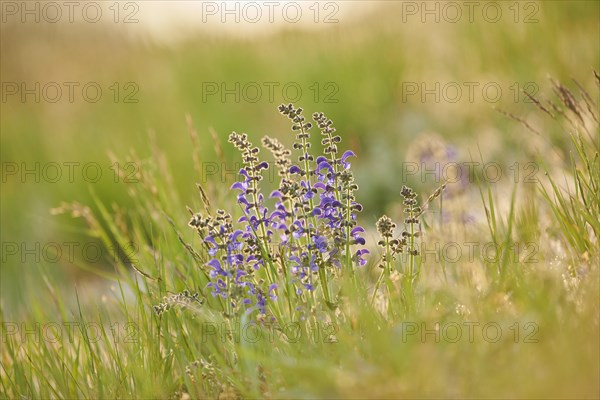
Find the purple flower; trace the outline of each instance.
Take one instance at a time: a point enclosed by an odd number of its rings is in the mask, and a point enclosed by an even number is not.
[[[325,253],[327,250],[327,240],[325,237],[321,236],[316,236],[314,239],[314,245],[316,249],[322,253]]]
[[[247,183],[237,181],[239,182],[235,182],[231,187],[231,189],[236,189],[241,191],[244,192],[248,189],[248,187]]]
[[[275,292],[278,287],[279,286],[275,283],[274,283],[269,286],[268,291],[269,295],[272,300],[276,300],[277,298],[277,296]]]
[[[276,190],[272,192],[269,197],[272,198],[277,198],[281,199],[283,197],[282,193],[278,190]]]
[[[360,233],[364,233],[365,232],[363,228],[359,226],[357,226],[351,230],[351,236],[353,237],[356,244],[365,245],[366,242],[364,238],[360,237]]]
[[[345,267],[348,256],[357,265],[365,265],[368,251],[361,246],[365,246],[364,229],[356,225],[356,215],[363,209],[355,200],[353,192],[357,189],[350,167],[349,158],[356,155],[348,150],[339,157],[337,146],[342,137],[332,135],[336,131],[322,114],[313,117],[323,135],[323,154],[315,158],[311,155],[310,123],[306,122],[301,110],[289,105],[280,107],[280,111],[291,119],[296,136],[297,165],[293,164],[288,150],[274,139],[264,138],[262,144],[274,154],[281,184],[266,199],[260,191],[261,173],[270,167],[268,163],[259,159],[259,149],[252,146],[246,134],[231,133],[229,141],[241,151],[244,165],[239,171],[240,180],[231,185],[231,190],[237,190],[237,202],[243,213],[237,222],[243,225],[236,229],[231,222],[231,217],[222,210],[214,217],[197,216],[192,226],[200,231],[210,257],[207,266],[213,296],[227,298],[227,306],[234,314],[257,312],[266,316],[271,302],[277,300],[277,291],[284,278],[284,274],[264,274],[262,269],[275,267],[275,271],[280,270],[280,256],[288,269],[292,287],[300,296],[303,291],[314,291],[320,284],[324,272],[326,280],[336,275],[333,269]],[[302,314],[304,305],[298,303]]]
[[[323,160],[317,164],[317,171],[320,171],[324,169],[328,169],[331,172],[333,172],[333,168],[329,163],[327,160]]]
[[[346,162],[347,158],[356,156],[355,153],[350,150],[347,150],[342,156],[340,160],[345,169],[348,169],[350,165],[350,163]]]
[[[328,186],[321,182],[318,182],[313,185],[313,188],[318,189],[323,191],[327,191],[328,190]]]
[[[211,272],[211,276],[215,277],[218,275],[224,276],[228,276],[228,273],[221,267],[221,263],[216,259],[211,259],[210,261],[205,264],[213,268]]]
[[[364,258],[365,255],[370,253],[369,250],[365,249],[361,249],[356,251],[355,255],[353,256],[353,260],[356,264],[360,266],[364,266],[367,262]]]

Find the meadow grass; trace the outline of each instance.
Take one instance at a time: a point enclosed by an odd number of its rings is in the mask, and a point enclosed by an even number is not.
[[[314,120],[324,139],[324,159],[305,157],[320,152],[307,146],[307,126],[300,111],[290,105],[279,109],[295,125],[296,145],[290,154],[271,140],[263,143],[276,155],[269,168],[283,167],[275,185],[288,191],[272,200],[259,200],[262,167],[250,142],[260,138],[233,134],[229,140],[242,151],[247,175],[239,183],[240,196],[221,181],[198,185],[198,200],[187,209],[177,196],[167,160],[157,147],[146,161],[132,154],[124,159],[146,166],[137,172],[140,184],[126,186],[133,208],[110,207],[92,193],[95,205],[65,203],[54,212],[84,219],[88,235],[117,248],[111,274],[113,296],[98,297],[79,289],[73,306],[56,289],[59,285],[40,268],[46,287],[39,296],[28,298],[26,323],[16,322],[13,314],[1,309],[2,329],[1,390],[3,398],[417,398],[597,398],[600,394],[598,237],[600,173],[596,90],[570,89],[555,82],[556,99],[533,104],[569,137],[571,149],[558,165],[541,165],[547,173],[534,184],[475,180],[463,191],[453,192],[450,182],[423,199],[399,181],[400,220],[382,216],[374,228],[365,227],[365,266],[355,257],[363,242],[349,231],[357,224],[351,169],[327,118],[317,113]],[[214,259],[225,264],[231,254],[244,254],[243,262],[226,264],[243,270],[249,277],[242,286],[231,274],[215,272]],[[331,220],[344,223],[330,225],[318,200],[328,197],[340,200]],[[482,210],[483,221],[464,222],[460,207]],[[278,200],[287,212],[284,216],[266,218],[261,207],[273,207]],[[315,255],[317,270],[307,272],[293,259]],[[456,259],[443,249],[451,242],[464,252]],[[304,221],[294,237],[290,221]],[[228,223],[229,212],[234,222],[241,216],[252,222]],[[196,148],[192,152],[197,170],[201,166]],[[467,253],[464,243],[479,244]],[[134,255],[127,251],[133,242],[138,248]],[[535,130],[524,118],[511,116]],[[310,194],[316,182],[326,182]],[[197,137],[190,121],[192,142]],[[289,238],[275,241],[279,232]]]

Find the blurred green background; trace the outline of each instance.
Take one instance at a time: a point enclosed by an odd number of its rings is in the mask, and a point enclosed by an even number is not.
[[[303,90],[296,103],[310,113],[322,110],[331,119],[344,139],[342,147],[354,150],[359,157],[354,163],[366,220],[372,221],[396,200],[402,183],[429,190],[437,184],[420,182],[419,175],[404,183],[400,173],[410,145],[423,132],[434,132],[455,148],[459,159],[468,160],[478,143],[487,159],[506,163],[531,157],[524,143],[531,134],[495,110],[499,108],[525,117],[532,109],[520,89],[535,89],[540,96],[549,95],[547,76],[566,82],[573,78],[595,91],[591,69],[600,70],[600,1],[495,2],[503,14],[496,23],[482,15],[483,1],[470,22],[463,3],[457,2],[463,13],[457,22],[451,22],[455,12],[439,2],[439,15],[423,14],[423,2],[319,2],[320,19],[336,10],[337,23],[315,23],[310,3],[303,3],[303,24],[287,23],[275,12],[276,24],[258,23],[221,24],[217,14],[208,25],[187,2],[175,2],[178,11],[167,12],[170,4],[160,2],[136,2],[134,9],[121,2],[118,24],[108,3],[102,3],[105,19],[99,23],[86,23],[76,11],[73,24],[64,17],[58,23],[24,21],[3,3],[1,31],[1,131],[2,191],[1,215],[2,255],[2,304],[4,308],[24,307],[22,293],[40,286],[39,267],[80,281],[88,276],[72,267],[81,259],[81,245],[73,261],[66,257],[54,263],[48,243],[58,243],[64,252],[66,241],[90,242],[82,225],[64,216],[52,216],[49,210],[66,200],[90,204],[92,190],[105,202],[129,207],[124,185],[116,183],[109,150],[122,157],[133,151],[142,159],[151,156],[150,138],[167,155],[182,207],[196,203],[195,181],[219,182],[219,176],[200,176],[194,171],[186,115],[190,114],[201,141],[201,162],[218,162],[210,129],[220,137],[229,169],[233,169],[238,156],[225,142],[230,131],[247,132],[256,144],[265,133],[290,144],[293,138],[286,118],[281,117],[275,107],[295,96],[293,86]],[[102,89],[102,97],[96,102],[86,101],[81,89],[89,83]],[[22,85],[30,89],[39,83],[39,103],[33,94],[22,95]],[[232,93],[222,97],[221,84],[232,90],[239,83],[239,102]],[[502,89],[499,97],[482,89],[489,83]],[[124,14],[134,11],[137,23],[123,24]],[[65,82],[76,82],[71,102]],[[54,81],[63,89],[56,103],[54,85]],[[435,89],[439,82],[438,93],[425,95],[421,89]],[[57,164],[63,174],[53,183]],[[39,175],[22,173],[24,168],[37,170]],[[95,181],[96,165],[100,165],[101,178]],[[472,99],[466,83],[475,85]],[[452,87],[463,89],[458,98]],[[273,85],[273,99],[269,95],[268,85]],[[67,165],[73,165],[72,180]],[[416,95],[406,91],[418,87]],[[292,86],[286,94],[283,85]],[[217,94],[206,92],[217,87]],[[94,97],[93,86],[87,94]],[[132,165],[132,171],[144,166]]]

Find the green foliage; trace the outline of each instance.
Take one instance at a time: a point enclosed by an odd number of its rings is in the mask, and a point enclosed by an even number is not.
[[[157,150],[149,160],[136,160],[149,167],[140,172],[141,184],[127,188],[136,208],[123,215],[117,207],[111,211],[97,198],[95,214],[81,204],[64,204],[59,211],[83,218],[90,234],[107,244],[116,243],[125,250],[130,242],[140,245],[134,257],[114,257],[113,294],[100,303],[79,290],[74,309],[54,288],[58,285],[47,276],[46,294],[54,300],[50,304],[31,298],[29,321],[76,321],[75,329],[70,337],[50,341],[60,324],[41,330],[41,336],[15,334],[8,315],[3,312],[2,392],[6,397],[162,398],[427,397],[443,396],[472,397],[594,397],[598,390],[598,270],[591,261],[584,272],[570,273],[570,257],[552,270],[546,262],[533,263],[506,250],[514,237],[541,237],[539,242],[550,239],[527,225],[543,219],[563,234],[565,247],[579,256],[580,264],[597,256],[598,198],[591,195],[598,183],[597,154],[590,160],[581,135],[573,142],[584,168],[573,165],[571,179],[578,189],[570,196],[553,184],[554,191],[524,191],[525,205],[519,206],[516,186],[510,193],[507,212],[502,212],[490,184],[478,183],[490,240],[502,250],[492,262],[480,254],[456,263],[431,259],[431,254],[419,251],[418,243],[434,242],[436,238],[482,240],[481,232],[457,232],[455,223],[432,217],[433,204],[444,197],[445,184],[418,206],[416,192],[403,187],[405,231],[395,240],[394,223],[385,216],[376,224],[380,236],[381,258],[374,252],[371,262],[357,270],[354,283],[345,284],[335,309],[303,319],[258,320],[246,313],[235,319],[223,311],[222,299],[210,295],[207,248],[196,246],[197,236],[189,229],[182,205],[174,194],[165,159]],[[209,210],[212,205],[201,186],[199,208]],[[550,202],[546,212],[530,205],[537,201]],[[550,249],[541,245],[539,261],[551,256]],[[234,209],[234,203],[224,200],[221,206]],[[89,329],[90,324],[99,328],[97,335]],[[323,305],[324,296],[314,303]]]

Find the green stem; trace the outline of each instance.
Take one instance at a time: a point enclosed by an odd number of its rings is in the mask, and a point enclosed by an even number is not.
[[[347,189],[346,197],[346,212],[347,210],[346,219],[346,241],[345,245],[346,261],[346,269],[351,275],[354,282],[355,282],[354,272],[352,266],[351,262],[350,247],[350,235],[351,229],[350,223],[351,217],[350,184]]]
[[[411,208],[409,216],[411,222],[410,225],[410,229],[409,250],[409,273],[410,277],[409,284],[409,288],[411,292],[411,298],[412,296],[413,285],[414,275],[414,264],[415,260],[414,253],[414,216],[413,218],[414,213]]]
[[[309,166],[308,161],[308,143],[306,139],[306,134],[303,123],[300,121],[300,127],[302,139],[301,138],[304,163],[304,169],[309,188],[307,189],[312,190],[312,186],[311,175]],[[324,297],[327,303],[331,303],[326,273],[325,266],[320,263],[318,271],[319,277],[321,284]],[[311,193],[311,197],[309,197],[309,206],[312,214],[312,210],[314,209],[314,205]],[[313,215],[311,215],[311,220],[313,224],[314,229],[318,228],[317,227],[316,220]],[[313,251],[309,250],[309,271],[310,269],[310,260],[312,257],[312,252]]]
[[[374,304],[375,298],[382,282],[385,274],[385,269],[383,269],[376,283],[373,294],[371,300],[371,306],[375,305]]]
[[[252,195],[253,199],[254,207],[254,212],[259,222],[260,236],[255,234],[261,247],[261,253],[263,257],[267,262],[269,266],[267,270],[267,277],[271,283],[275,283],[277,272],[273,264],[270,254],[269,247],[268,238],[262,217],[260,214],[258,198],[258,189],[256,181],[253,176],[251,180]],[[254,170],[255,168],[255,163],[250,161],[249,167]],[[269,272],[269,268],[273,275],[272,277]],[[248,224],[250,221],[248,218]]]

